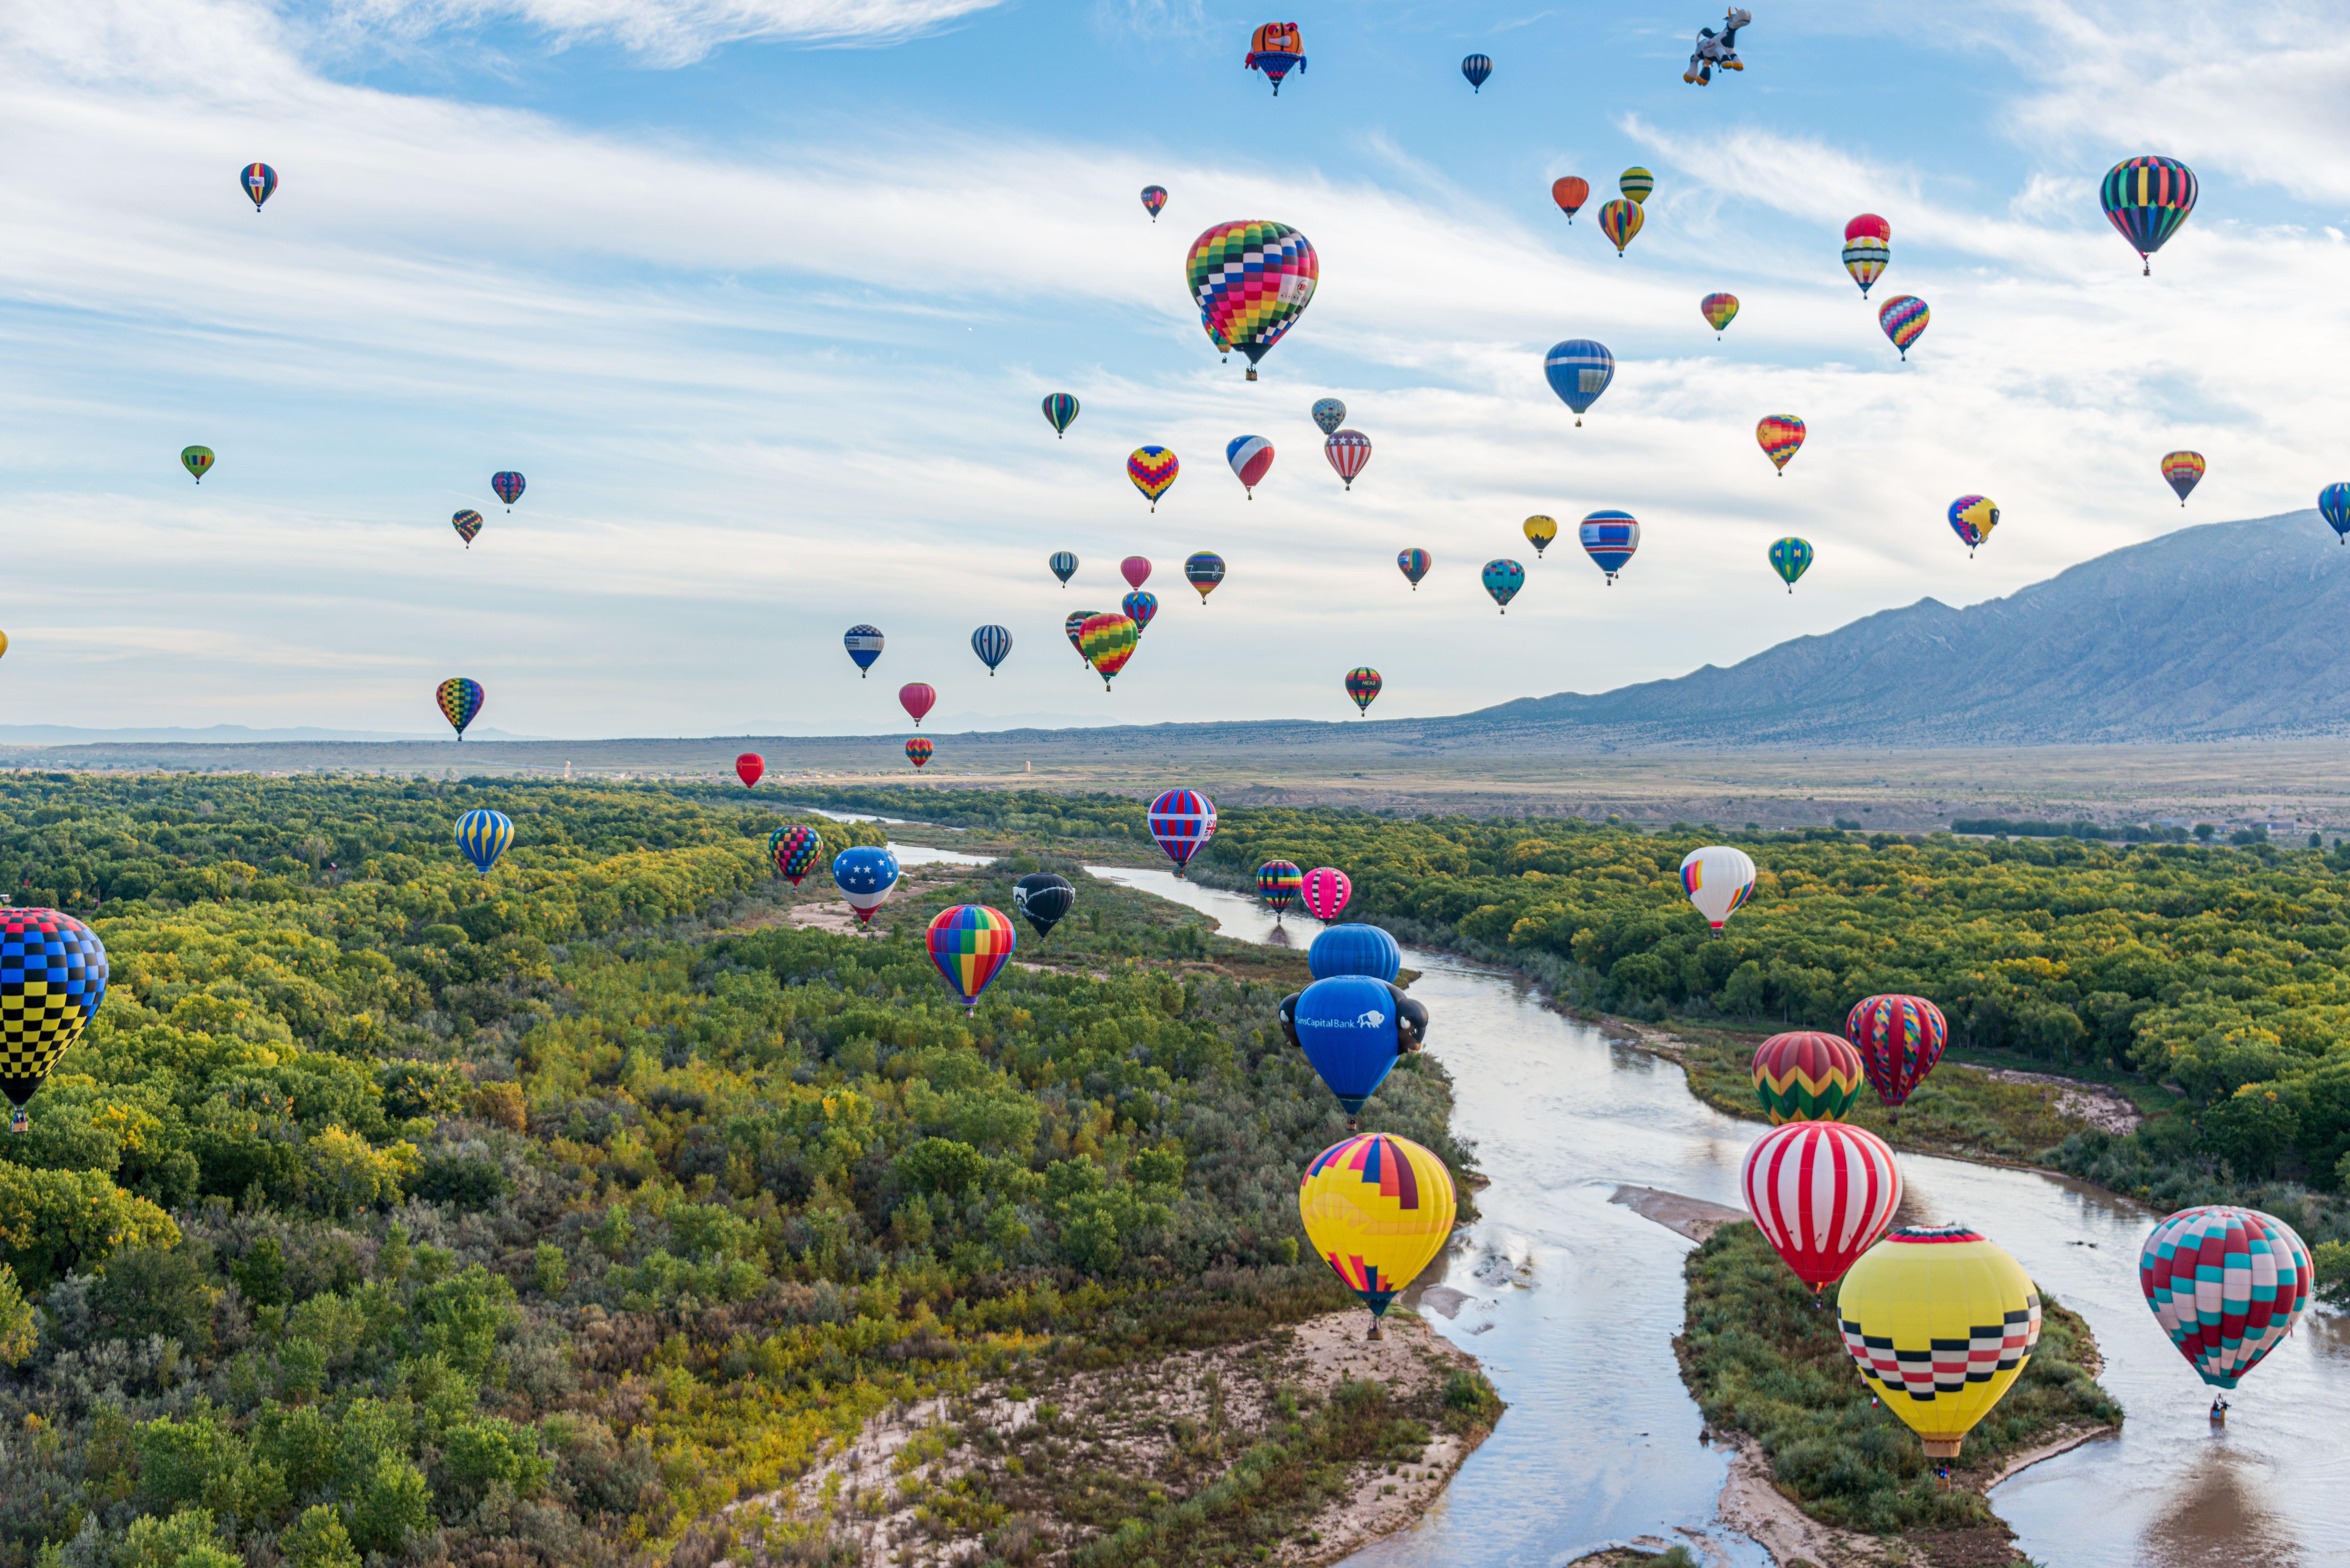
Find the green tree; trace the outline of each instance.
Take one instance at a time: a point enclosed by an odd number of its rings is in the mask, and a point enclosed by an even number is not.
[[[432,1526],[431,1491],[423,1475],[405,1460],[385,1453],[360,1486],[350,1514],[349,1533],[353,1544],[364,1552],[394,1552],[411,1534],[421,1533]]]
[[[280,1539],[280,1546],[289,1568],[361,1568],[361,1558],[344,1525],[339,1510],[325,1506],[314,1506],[305,1511],[298,1521]]]

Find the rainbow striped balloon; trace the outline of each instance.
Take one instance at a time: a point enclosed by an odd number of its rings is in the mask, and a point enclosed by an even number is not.
[[[926,931],[926,946],[931,959],[959,1002],[974,1012],[977,1000],[999,974],[1016,949],[1016,929],[1008,915],[985,905],[964,904],[949,907],[931,919]]]
[[[1929,1000],[1908,994],[1885,994],[1866,998],[1848,1013],[1845,1035],[1859,1052],[1867,1081],[1888,1108],[1898,1109],[1935,1067],[1947,1044],[1948,1026],[1943,1013]]]
[[[1127,466],[1128,477],[1139,492],[1151,502],[1154,514],[1156,503],[1171,486],[1180,472],[1180,461],[1171,450],[1159,446],[1143,446],[1130,454]]]
[[[905,753],[911,763],[920,771],[934,754],[934,742],[927,737],[916,736],[908,739],[904,745]]]
[[[1427,550],[1414,547],[1400,551],[1397,558],[1399,569],[1407,578],[1415,593],[1418,585],[1427,574],[1433,560]]]
[[[1752,1077],[1760,1101],[1773,1125],[1796,1121],[1841,1121],[1849,1112],[1864,1084],[1864,1067],[1858,1052],[1841,1036],[1815,1032],[1793,1032],[1771,1036],[1757,1048],[1752,1063]]]
[[[2194,209],[2199,191],[2198,179],[2185,164],[2166,157],[2147,156],[2127,160],[2111,169],[2101,185],[2101,206],[2116,229],[2141,256],[2144,275],[2150,275],[2150,258],[2183,223]]]
[[[1756,433],[1758,442],[1783,477],[1786,465],[1802,447],[1806,434],[1805,422],[1794,415],[1765,416],[1758,424]]]
[[[1077,641],[1081,656],[1103,677],[1107,692],[1111,679],[1124,668],[1137,646],[1140,628],[1125,614],[1091,614],[1078,628]]]
[[[1258,868],[1257,877],[1260,894],[1278,916],[1286,910],[1302,888],[1304,877],[1301,868],[1295,863],[1284,860],[1266,862]]]
[[[1377,670],[1367,667],[1358,667],[1348,671],[1345,678],[1345,687],[1347,696],[1357,702],[1359,713],[1367,713],[1368,707],[1383,688],[1383,680]]]
[[[1627,199],[1615,199],[1603,203],[1597,213],[1597,222],[1605,236],[1617,246],[1620,260],[1625,249],[1640,230],[1644,222],[1644,210],[1639,202]]]
[[[2201,454],[2189,451],[2178,451],[2166,454],[2161,461],[2161,473],[2178,496],[2183,509],[2189,495],[2207,472],[2207,464]]]
[[[1880,327],[1900,352],[1905,363],[1907,348],[1914,344],[1929,325],[1930,313],[1927,304],[1915,296],[1898,296],[1887,301],[1879,312]]]

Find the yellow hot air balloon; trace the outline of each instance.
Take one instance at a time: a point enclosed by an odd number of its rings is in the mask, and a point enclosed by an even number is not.
[[[1313,1159],[1300,1185],[1299,1208],[1305,1229],[1317,1251],[1373,1313],[1370,1338],[1380,1338],[1379,1320],[1390,1302],[1443,1248],[1453,1226],[1457,1203],[1452,1179],[1442,1160],[1417,1143],[1387,1134],[1369,1133],[1350,1137]]]
[[[1547,515],[1536,514],[1527,518],[1523,524],[1523,535],[1534,547],[1539,559],[1549,543],[1556,536],[1558,526],[1555,519]]]
[[[2028,1274],[2010,1254],[1965,1226],[1896,1229],[1853,1264],[1841,1283],[1837,1315],[1846,1348],[1889,1409],[1919,1434],[1929,1459],[1955,1459],[1964,1436],[1999,1403],[2027,1365],[2040,1334],[2041,1301]]]

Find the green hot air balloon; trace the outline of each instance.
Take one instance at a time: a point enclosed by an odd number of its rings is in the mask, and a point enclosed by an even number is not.
[[[1799,537],[1789,536],[1776,541],[1769,547],[1768,557],[1772,568],[1788,586],[1789,594],[1793,594],[1794,583],[1807,571],[1814,557],[1814,548],[1808,542]]]
[[[215,455],[211,448],[201,445],[192,445],[183,449],[181,458],[182,464],[198,484],[215,461]]]

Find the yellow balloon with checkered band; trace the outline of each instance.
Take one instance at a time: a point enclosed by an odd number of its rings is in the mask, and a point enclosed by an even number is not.
[[[108,971],[106,952],[97,934],[78,920],[51,909],[0,909],[0,1087],[16,1107],[11,1131],[23,1134],[30,1127],[26,1107],[60,1055],[78,1040],[104,997]]]
[[[1379,1338],[1378,1321],[1394,1297],[1438,1254],[1451,1234],[1456,1212],[1456,1193],[1450,1172],[1439,1156],[1409,1140],[1379,1132],[1351,1137],[1325,1150],[1310,1163],[1299,1187],[1299,1206],[1304,1225],[1316,1251],[1374,1314],[1369,1338]]]
[[[1896,1229],[1856,1262],[1840,1284],[1837,1312],[1846,1348],[1889,1410],[1919,1434],[1929,1459],[1956,1459],[1965,1434],[1993,1409],[2021,1375],[2040,1336],[2042,1308],[2035,1286],[2016,1259],[1965,1225]]]

